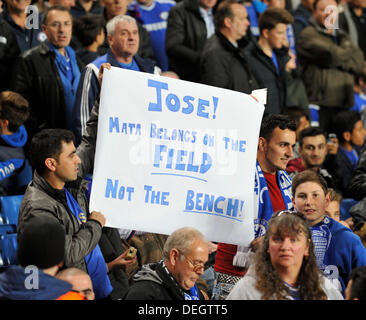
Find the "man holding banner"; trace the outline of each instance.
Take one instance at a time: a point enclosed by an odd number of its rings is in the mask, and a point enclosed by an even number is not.
[[[140,41],[136,20],[132,17],[124,15],[119,15],[110,20],[107,24],[107,35],[109,43],[109,48],[106,54],[98,58],[86,66],[82,72],[74,106],[73,117],[73,131],[75,135],[77,146],[80,142],[81,138],[85,131],[87,121],[91,110],[95,101],[98,97],[100,92],[100,86],[98,80],[99,67],[104,63],[109,63],[113,66],[130,70],[152,73],[159,73],[160,69],[155,66],[155,62],[149,59],[145,59],[137,55]]]
[[[259,246],[267,229],[267,224],[273,213],[280,210],[289,209],[292,207],[291,196],[291,188],[292,182],[285,170],[288,162],[293,156],[293,150],[296,140],[296,124],[288,116],[272,114],[263,119],[258,144],[256,173],[255,178],[255,201],[257,216],[254,217],[255,231],[255,237],[250,246],[253,251]],[[249,247],[223,243],[219,243],[217,249],[215,265],[216,277],[213,292],[213,299],[218,300],[225,299],[233,287],[245,274],[249,266],[251,253]]]
[[[106,226],[169,235],[175,230],[187,226],[197,228],[209,241],[229,243],[248,247],[254,237],[254,212],[258,211],[253,200],[253,194],[259,131],[264,110],[264,106],[248,95],[240,92],[139,72],[112,67],[104,72],[98,123],[98,132],[90,204],[90,209],[103,212],[107,219]],[[194,257],[187,253],[187,261]],[[277,149],[273,146],[270,153]]]

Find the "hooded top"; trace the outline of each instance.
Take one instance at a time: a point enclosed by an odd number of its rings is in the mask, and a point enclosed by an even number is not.
[[[20,126],[18,130],[14,133],[10,135],[0,135],[0,196],[5,195],[10,195],[19,194],[23,193],[18,189],[22,186],[18,186],[16,182],[16,174],[20,172],[23,168],[25,160],[25,154],[23,148],[27,141],[28,137],[26,130],[24,126]]]
[[[0,273],[0,300],[54,300],[62,296],[72,289],[72,285],[69,283],[46,274],[41,269],[31,269],[27,270],[19,266],[9,266],[4,272]],[[36,276],[38,271],[38,277]]]

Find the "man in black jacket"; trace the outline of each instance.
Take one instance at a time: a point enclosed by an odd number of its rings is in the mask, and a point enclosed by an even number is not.
[[[66,128],[71,129],[71,117],[77,88],[80,77],[81,62],[76,58],[75,53],[69,45],[71,39],[72,29],[72,18],[68,10],[64,7],[58,6],[53,6],[43,16],[42,28],[48,39],[36,47],[22,53],[17,62],[14,71],[12,85],[13,91],[20,93],[27,99],[30,105],[30,116],[29,120],[25,125],[27,129],[30,141],[34,134],[44,128]]]
[[[183,0],[170,10],[167,23],[166,36],[166,51],[168,56],[169,70],[174,71],[181,79],[194,82],[200,82],[200,57],[206,41],[214,32],[212,10],[218,0]]]
[[[242,39],[247,33],[249,25],[247,10],[242,3],[232,0],[225,0],[219,5],[215,14],[215,33],[206,43],[202,53],[201,62],[201,82],[205,84],[242,92],[249,94],[255,89],[259,88],[257,82],[249,69],[247,60],[242,49],[238,47],[238,40]]]
[[[135,283],[131,286],[125,298],[127,300],[201,300],[205,298],[197,287],[196,282],[199,277],[204,273],[204,265],[208,259],[208,242],[202,234],[196,229],[189,227],[184,227],[175,231],[170,235],[165,243],[163,253],[163,258],[160,262],[144,265],[140,271],[135,275],[133,279]]]
[[[4,75],[8,75],[12,74],[15,61],[20,52],[16,37],[8,23],[4,20],[0,20],[0,73],[3,77],[0,77],[0,92],[6,90],[10,88],[10,84],[8,78]]]
[[[288,48],[284,46],[287,39],[286,32],[287,24],[292,23],[293,19],[290,13],[284,9],[276,8],[268,8],[261,16],[259,20],[260,37],[258,43],[252,42],[245,48],[249,65],[255,77],[263,86],[267,88],[267,102],[265,112],[267,114],[278,114],[286,107],[287,85],[286,65],[290,58],[288,52]]]

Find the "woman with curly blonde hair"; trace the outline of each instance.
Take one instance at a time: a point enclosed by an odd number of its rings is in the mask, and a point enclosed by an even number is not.
[[[267,232],[265,235],[263,244],[259,250],[255,253],[254,260],[247,273],[234,287],[227,299],[237,300],[342,300],[343,296],[341,294],[331,282],[322,275],[317,266],[309,227],[308,223],[303,216],[299,213],[291,211],[281,211],[273,215],[269,222]]]

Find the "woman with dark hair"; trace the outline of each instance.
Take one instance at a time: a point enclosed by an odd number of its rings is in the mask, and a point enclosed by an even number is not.
[[[343,300],[342,295],[331,282],[322,275],[317,266],[311,238],[311,234],[308,223],[300,213],[289,211],[281,211],[273,215],[269,222],[263,245],[255,254],[253,263],[250,267],[247,274],[235,285],[227,299],[230,300],[328,300]]]

